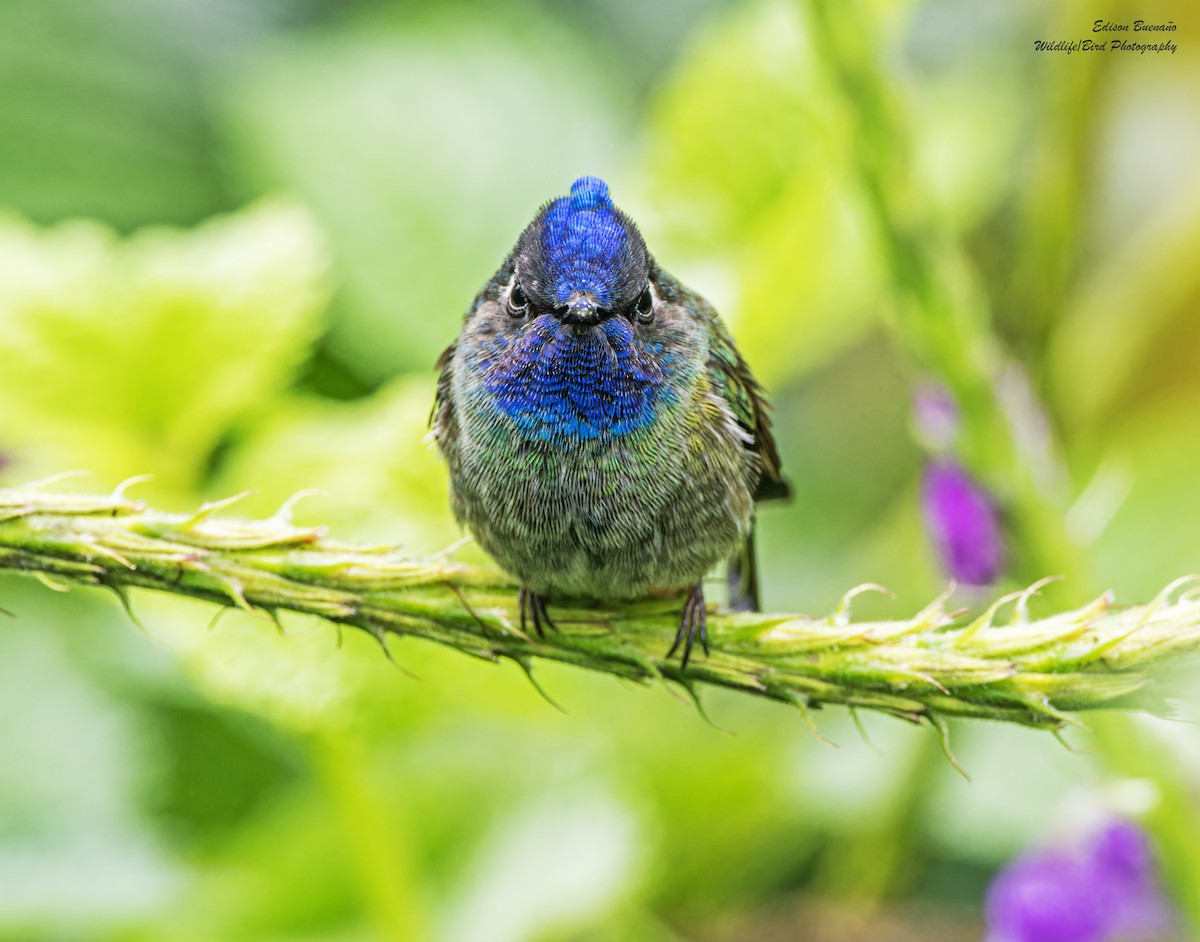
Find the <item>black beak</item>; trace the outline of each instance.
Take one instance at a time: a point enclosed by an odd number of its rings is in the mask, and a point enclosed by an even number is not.
[[[589,293],[578,292],[569,300],[567,304],[556,309],[556,314],[562,323],[570,325],[589,326],[597,324],[606,319],[610,316],[610,312],[598,306],[593,296]]]

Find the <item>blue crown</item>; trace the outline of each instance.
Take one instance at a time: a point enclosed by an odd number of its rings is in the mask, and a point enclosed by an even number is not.
[[[569,196],[552,201],[543,220],[542,234],[551,292],[556,303],[565,305],[576,292],[591,293],[601,307],[611,304],[616,286],[619,262],[628,238],[626,222],[611,200],[607,184],[595,177],[581,177],[572,184]]]

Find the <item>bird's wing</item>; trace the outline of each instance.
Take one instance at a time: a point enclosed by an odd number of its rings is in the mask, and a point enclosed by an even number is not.
[[[440,371],[437,383],[434,401],[429,421],[435,438],[440,438],[451,418],[452,406],[450,396],[451,374],[451,367],[456,348],[456,344],[452,344],[445,349],[435,365]]]
[[[709,322],[710,335],[709,371],[717,389],[741,428],[748,433],[747,447],[758,455],[761,473],[754,495],[755,502],[790,498],[791,488],[781,471],[781,464],[772,428],[771,411],[764,391],[750,371],[724,324],[711,306],[699,298],[696,307]],[[753,520],[750,531],[728,562],[727,576],[730,608],[736,611],[760,611],[759,578]]]
[[[751,438],[746,446],[758,455],[762,472],[754,497],[756,501],[790,497],[790,486],[782,474],[772,427],[771,411],[762,388],[753,376],[724,325],[710,306],[704,303],[701,308],[710,321],[711,333],[709,364],[710,372],[720,394],[728,405],[735,419]]]

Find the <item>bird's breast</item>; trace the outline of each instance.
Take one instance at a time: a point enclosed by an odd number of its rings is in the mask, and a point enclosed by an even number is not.
[[[485,354],[480,364],[483,378],[481,392],[490,401],[486,404],[511,421],[517,435],[535,441],[568,443],[624,436],[650,425],[679,398],[672,355],[653,345],[636,342],[632,326],[622,318],[614,318],[584,330],[563,325],[546,315],[516,339]]]

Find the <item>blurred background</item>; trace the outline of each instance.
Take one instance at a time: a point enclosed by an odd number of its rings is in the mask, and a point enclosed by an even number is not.
[[[926,474],[932,461],[961,470],[1001,534],[1001,559],[956,598],[971,607],[1046,575],[1068,574],[1051,601],[1076,605],[1111,587],[1121,601],[1147,601],[1173,578],[1200,569],[1200,16],[1187,4],[747,0],[502,0],[2,0],[0,21],[0,484],[78,468],[91,475],[61,486],[99,492],[134,474],[154,474],[136,493],[171,511],[254,488],[241,512],[269,514],[298,489],[322,488],[296,515],[347,540],[398,542],[426,554],[456,541],[443,466],[424,440],[439,352],[455,337],[464,311],[538,207],[584,173],[605,177],[663,265],[716,302],[774,401],[781,451],[797,497],[759,515],[766,604],[775,610],[825,613],[856,583],[884,583],[897,597],[856,600],[860,615],[909,616],[955,575]],[[415,641],[395,646],[406,677],[369,640],[290,618],[286,634],[234,612],[210,630],[208,605],[135,595],[140,631],[109,596],[1,576],[0,703],[0,940],[399,940],[723,942],[982,939],[985,891],[997,872],[1026,847],[1067,845],[1108,817],[1137,818],[1149,836],[1182,939],[1200,916],[1200,733],[1177,717],[1095,715],[1066,748],[1047,734],[963,722],[951,730],[969,784],[948,765],[934,732],[867,715],[872,751],[840,710],[817,716],[828,749],[791,710],[706,691],[711,726],[682,698],[548,665],[538,678],[568,712],[551,709],[512,664],[494,668]],[[1034,53],[1033,40],[1091,38],[1092,20],[1169,19],[1177,53]]]

